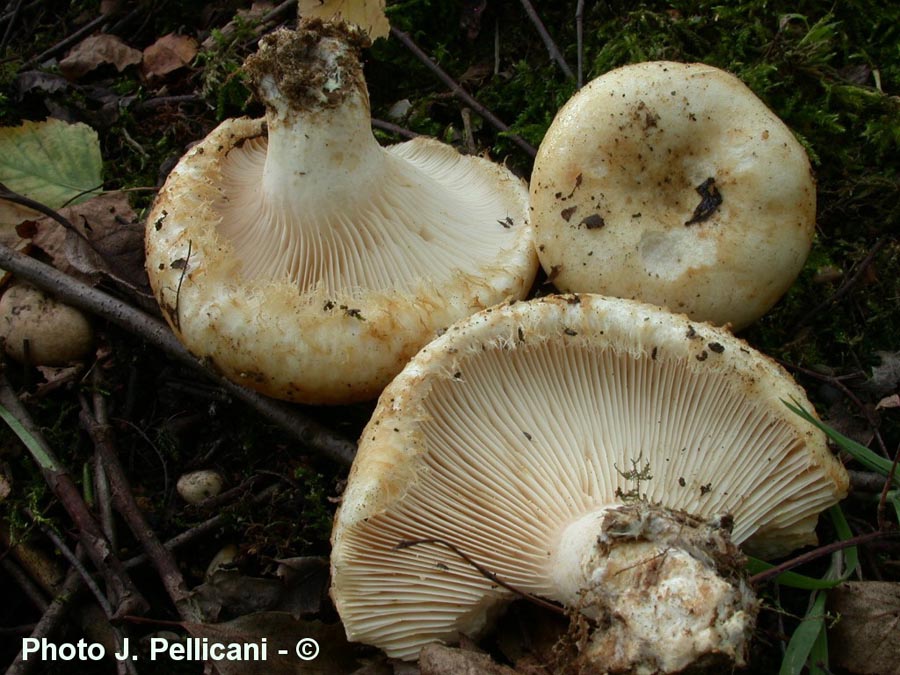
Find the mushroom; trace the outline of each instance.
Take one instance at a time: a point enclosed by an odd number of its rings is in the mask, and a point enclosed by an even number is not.
[[[183,500],[189,504],[196,505],[220,494],[224,485],[224,479],[219,471],[204,469],[194,471],[181,475],[176,484],[176,490]]]
[[[40,366],[64,366],[83,359],[89,355],[93,346],[93,330],[87,317],[76,309],[59,302],[36,287],[23,283],[15,283],[8,288],[0,299],[0,340],[6,353],[18,361]]]
[[[575,94],[557,114],[538,150],[531,181],[532,220],[541,263],[559,290],[597,293],[652,302],[691,317],[740,330],[764,314],[788,289],[805,263],[814,233],[817,194],[806,152],[784,123],[735,76],[708,65],[650,61],[627,66],[603,74]]]
[[[497,306],[460,321],[420,351],[383,393],[363,434],[332,533],[332,596],[351,640],[374,644],[393,657],[414,659],[423,645],[481,633],[516,590],[562,604],[581,625],[594,622],[582,653],[601,672],[676,672],[700,661],[742,663],[758,605],[744,578],[738,546],[763,557],[780,556],[814,541],[818,513],[845,496],[847,473],[827,448],[825,436],[783,405],[786,399],[813,411],[802,390],[781,367],[728,332],[648,304],[593,295],[565,295]]]
[[[527,186],[506,168],[479,157],[464,156],[433,139],[421,138],[385,148],[379,145],[371,132],[368,96],[358,57],[364,35],[348,25],[306,20],[298,32],[281,29],[265,38],[245,66],[266,109],[266,118],[227,120],[188,152],[172,172],[149,214],[146,242],[148,274],[158,301],[173,330],[193,353],[209,360],[231,379],[273,396],[307,403],[341,403],[372,398],[438,330],[467,315],[505,299],[525,296],[538,267],[527,217]]]

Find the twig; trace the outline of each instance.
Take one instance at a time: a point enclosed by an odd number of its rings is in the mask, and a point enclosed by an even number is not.
[[[568,79],[575,79],[575,76],[552,38],[529,0],[521,0],[521,3],[527,14],[537,30],[547,49],[551,57],[559,66]]]
[[[163,544],[167,550],[174,550],[212,532],[224,524],[229,517],[227,513],[220,513],[168,540]],[[250,503],[257,503],[267,500],[277,493],[279,485],[272,485],[262,491],[252,499]],[[125,561],[124,565],[128,570],[147,562],[148,558],[146,554],[141,554]]]
[[[42,612],[46,611],[48,606],[48,602],[39,586],[32,581],[22,568],[12,560],[6,557],[0,558],[0,568],[15,581],[24,593],[31,601],[34,606]]]
[[[38,464],[47,483],[79,530],[79,538],[94,566],[103,577],[117,605],[115,614],[130,614],[144,612],[148,606],[145,600],[133,583],[103,533],[101,528],[88,509],[70,475],[57,459],[21,403],[4,375],[0,374],[0,403],[4,408],[0,412],[9,426],[19,425],[21,431],[29,435],[33,442],[24,444]]]
[[[202,620],[199,614],[187,600],[189,593],[176,561],[155,535],[137,504],[113,443],[112,429],[108,422],[105,400],[100,392],[99,371],[94,369],[94,386],[95,392],[92,411],[86,400],[82,398],[81,424],[91,437],[97,452],[102,459],[105,472],[110,482],[113,500],[117,511],[121,514],[132,533],[146,551],[179,615],[186,621]]]
[[[38,640],[51,638],[59,624],[63,621],[73,599],[81,586],[82,580],[77,570],[72,570],[62,584],[36,626],[30,632],[30,637]],[[7,670],[5,675],[26,675],[43,662],[33,658],[24,662],[21,651]],[[109,626],[120,648],[123,644],[121,629]],[[125,672],[137,675],[135,667],[132,663],[128,662],[124,664]]]
[[[0,23],[16,19],[15,18],[20,8],[17,6],[14,10],[8,11],[0,16]],[[36,0],[21,8],[21,11],[27,11],[36,7],[43,3],[46,0]]]
[[[25,513],[54,545],[69,562],[74,570],[78,573],[82,581],[94,596],[107,618],[112,618],[116,613],[109,599],[97,584],[74,552],[50,526],[38,519],[30,509],[25,509]]]
[[[829,383],[839,390],[857,407],[872,429],[874,436],[884,457],[890,458],[890,454],[878,428],[877,421],[870,411],[854,393],[844,384],[842,380],[854,379],[860,375],[855,373],[843,376],[830,376],[781,360],[775,359],[782,365],[789,369],[797,371],[809,376]]]
[[[15,5],[11,12],[7,27],[3,35],[2,41],[0,41],[0,50],[5,50],[8,44],[10,38],[23,1],[24,0],[16,0]]]
[[[93,459],[92,478],[96,503],[96,508],[102,529],[114,549],[118,548],[115,524],[108,479],[103,469],[103,461],[99,454],[95,452]]]
[[[111,15],[101,15],[96,18],[75,32],[38,55],[33,57],[23,64],[20,70],[25,70],[66,49],[70,46],[75,43],[111,18]]]
[[[583,85],[583,24],[584,0],[577,0],[575,19],[576,25],[577,59],[577,88],[581,89]]]
[[[399,40],[450,89],[453,95],[461,100],[478,114],[485,119],[497,129],[502,132],[532,158],[536,156],[536,149],[515,133],[509,133],[509,127],[475,99],[444,71],[420,48],[414,42],[409,35],[391,26],[391,35]]]
[[[808,312],[795,324],[793,331],[796,332],[811,321],[814,317],[839,300],[849,292],[856,284],[874,260],[877,254],[886,243],[891,239],[891,235],[884,235],[876,241],[863,259],[858,265],[854,273],[829,297],[814,307]]]
[[[418,137],[418,134],[410,130],[398,125],[375,118],[371,119],[371,125],[376,128],[410,139]]]
[[[254,408],[261,416],[280,426],[310,449],[333,461],[346,465],[352,463],[356,445],[338,436],[296,409],[235,384],[211,371],[182,346],[164,323],[97,289],[75,279],[49,266],[0,244],[0,267],[17,275],[68,304],[101,317],[141,337],[177,361],[198,371],[224,388],[233,396]]]
[[[453,544],[441,539],[431,538],[433,539],[403,540],[394,546],[394,550],[400,550],[426,544],[440,545],[450,550],[489,580],[532,603],[556,613],[566,615],[565,609],[557,604],[517,588],[499,578],[498,576],[474,560]]]
[[[67,577],[53,601],[52,601],[29,636],[36,639],[49,638],[63,619],[71,600],[81,585],[81,577],[73,570]],[[35,658],[24,662],[21,651],[7,670],[5,675],[26,675],[39,663]]]
[[[177,105],[187,103],[203,103],[205,99],[201,96],[196,94],[187,94],[185,95],[178,95],[155,97],[135,104],[134,109],[139,112],[155,111],[158,108],[170,105]]]
[[[769,569],[751,576],[748,581],[754,587],[778,576],[782,573],[809,562],[843,549],[873,541],[880,538],[900,535],[900,531],[879,531],[867,533],[819,547],[813,550],[784,562]]]

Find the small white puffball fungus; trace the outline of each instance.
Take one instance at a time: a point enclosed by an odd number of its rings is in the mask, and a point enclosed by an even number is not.
[[[0,339],[7,354],[18,361],[41,366],[63,366],[87,358],[93,346],[93,330],[87,317],[76,309],[61,303],[33,286],[22,283],[15,283],[6,290],[0,300]]]
[[[199,504],[207,499],[219,495],[224,485],[224,478],[220,473],[214,470],[198,470],[181,475],[176,484],[176,490],[185,502],[192,504]]]
[[[436,140],[421,138],[385,148],[372,135],[368,95],[358,58],[362,35],[345,25],[306,21],[297,32],[281,30],[262,39],[259,52],[246,62],[258,95],[267,106],[266,119],[229,119],[187,153],[170,175],[149,216],[146,239],[147,271],[160,307],[175,333],[195,355],[209,360],[229,378],[268,395],[306,403],[343,403],[374,398],[409,358],[439,330],[465,316],[506,299],[525,297],[538,266],[527,216],[528,191],[525,183],[504,167],[479,157],[464,156]]]
[[[719,325],[730,324],[735,331],[760,318],[792,284],[807,257],[814,234],[816,203],[815,185],[807,155],[785,124],[736,77],[709,65],[651,61],[622,67],[600,76],[575,94],[558,113],[539,147],[531,180],[531,215],[541,263],[559,290],[596,293],[646,301]]]
[[[562,604],[573,614],[572,639],[585,628],[587,672],[672,673],[702,663],[722,664],[721,673],[744,661],[759,604],[744,578],[740,546],[758,557],[780,556],[814,541],[818,514],[846,494],[848,475],[827,448],[825,434],[786,408],[784,400],[813,411],[803,391],[781,367],[728,332],[648,304],[593,295],[567,295],[497,306],[460,321],[422,349],[384,391],[362,436],[332,533],[332,595],[350,640],[377,645],[393,658],[414,659],[424,644],[480,634],[514,595],[449,548],[450,544],[511,587]]]

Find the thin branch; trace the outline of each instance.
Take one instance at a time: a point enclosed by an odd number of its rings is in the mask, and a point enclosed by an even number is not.
[[[474,560],[453,544],[444,540],[436,539],[403,540],[394,546],[394,550],[401,550],[421,545],[440,545],[450,550],[480,573],[485,578],[534,604],[559,614],[567,615],[564,608],[557,604],[517,588],[499,578],[495,573],[489,570]]]
[[[86,400],[82,400],[81,423],[90,436],[99,455],[102,459],[104,469],[111,486],[113,500],[117,511],[121,514],[132,533],[146,551],[179,615],[186,621],[197,621],[202,619],[188,601],[189,592],[174,557],[160,542],[138,506],[114,445],[112,429],[108,422],[105,399],[100,392],[99,371],[94,369],[94,403],[92,411]]]
[[[351,464],[355,453],[355,444],[336,435],[295,408],[269,398],[231,382],[208,369],[182,345],[164,323],[105,293],[73,278],[49,266],[0,244],[0,267],[15,274],[70,305],[101,317],[139,336],[180,363],[200,372],[226,390],[234,397],[253,407],[260,415],[281,427],[308,448],[333,461],[346,465]]]
[[[418,137],[420,135],[403,127],[389,122],[374,118],[371,118],[371,125],[376,128],[410,139]]]
[[[100,15],[77,31],[49,48],[43,52],[24,63],[20,70],[26,70],[31,67],[64,50],[82,39],[104,23],[110,20],[111,15]]]
[[[56,593],[54,598],[35,627],[30,632],[30,637],[37,640],[50,639],[58,627],[64,620],[68,611],[82,584],[82,580],[78,572],[73,569],[68,575]],[[26,675],[43,663],[41,660],[32,658],[26,661],[20,652],[7,670],[5,675]],[[104,623],[105,627],[111,630],[119,648],[123,645],[121,629]],[[124,663],[124,670],[130,674],[137,675],[135,667],[130,661]]]
[[[509,132],[509,127],[475,99],[467,92],[429,57],[429,55],[416,45],[409,35],[391,26],[391,35],[399,40],[450,89],[452,94],[461,100],[497,129],[502,132],[532,158],[536,156],[536,149],[519,136]]]
[[[173,550],[213,532],[225,524],[229,517],[229,513],[221,513],[208,519],[177,535],[163,543],[166,549]],[[279,485],[272,485],[262,491],[250,501],[255,504],[269,499],[279,491]],[[147,562],[149,557],[145,554],[141,554],[125,561],[124,564],[127,569],[131,569]]]
[[[877,240],[857,267],[853,274],[829,297],[814,307],[808,312],[795,324],[793,331],[796,332],[802,327],[809,323],[817,315],[821,313],[848,293],[856,284],[874,260],[877,254],[886,243],[891,240],[891,235],[886,235]]]
[[[789,570],[835,552],[854,546],[870,542],[880,538],[900,535],[900,531],[883,531],[879,530],[822,546],[754,575],[749,578],[749,583],[753,586],[757,586],[770,580]]]
[[[21,567],[12,560],[6,557],[0,558],[0,568],[17,583],[20,588],[31,601],[34,606],[42,612],[46,611],[49,604],[42,590],[26,573]]]
[[[576,79],[574,74],[552,38],[529,0],[521,0],[521,3],[527,14],[537,30],[547,49],[551,57],[559,66],[568,79]]]
[[[29,517],[69,562],[77,572],[104,612],[107,618],[111,618],[117,614],[109,599],[97,584],[74,552],[51,527],[36,517],[30,510],[26,509],[26,513]]]
[[[58,460],[6,379],[5,375],[0,374],[0,412],[7,423],[16,431],[40,468],[45,480],[79,531],[79,539],[94,566],[103,577],[117,605],[115,614],[130,614],[143,612],[149,606],[128,575],[103,532],[84,502],[78,489],[67,470]]]

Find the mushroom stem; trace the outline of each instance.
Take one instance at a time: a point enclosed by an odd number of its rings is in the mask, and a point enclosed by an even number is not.
[[[615,672],[630,672],[633,667],[652,665],[653,672],[679,672],[690,664],[707,661],[743,664],[757,610],[756,599],[741,573],[743,557],[730,539],[730,519],[720,518],[710,522],[643,502],[620,506],[606,506],[588,513],[571,523],[562,533],[556,555],[550,562],[552,584],[556,585],[556,600],[577,611],[575,624],[590,620],[597,624],[581,657]]]
[[[343,207],[342,198],[355,196],[367,188],[359,183],[373,183],[380,179],[386,157],[372,134],[368,94],[359,60],[359,36],[346,24],[316,24],[300,31],[280,30],[262,43],[259,52],[248,60],[246,67],[252,78],[256,92],[265,105],[269,141],[262,177],[262,188],[266,198],[309,211],[308,199],[313,198],[319,204],[334,200],[334,211]]]

